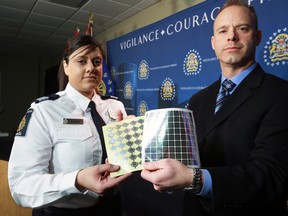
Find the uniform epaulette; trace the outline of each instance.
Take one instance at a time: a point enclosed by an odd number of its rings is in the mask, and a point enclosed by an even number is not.
[[[55,100],[59,98],[60,96],[57,94],[52,94],[48,96],[44,96],[39,98],[34,101],[35,103],[39,103],[46,100]]]
[[[103,100],[112,99],[119,100],[119,98],[115,96],[111,95],[100,95],[101,99]]]

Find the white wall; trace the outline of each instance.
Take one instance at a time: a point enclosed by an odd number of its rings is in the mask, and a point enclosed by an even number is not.
[[[97,39],[101,44],[104,50],[106,50],[106,41],[113,39],[131,32],[146,26],[161,20],[171,15],[181,11],[185,9],[198,4],[206,0],[162,0],[137,14],[124,21],[123,21],[116,25],[97,35],[96,36]]]

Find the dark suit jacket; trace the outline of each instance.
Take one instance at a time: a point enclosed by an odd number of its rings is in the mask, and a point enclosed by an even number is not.
[[[286,208],[288,177],[288,82],[270,74],[264,73],[263,69],[258,65],[239,85],[218,112],[214,115],[215,102],[219,89],[220,79],[191,97],[188,108],[193,111],[195,121],[202,168],[208,169],[212,177],[213,184],[212,215],[244,215],[254,213],[258,215],[283,215],[287,213]],[[210,215],[203,208],[203,200],[199,202],[199,197],[192,197],[188,194],[186,198],[186,206],[184,212],[196,211],[201,215]]]

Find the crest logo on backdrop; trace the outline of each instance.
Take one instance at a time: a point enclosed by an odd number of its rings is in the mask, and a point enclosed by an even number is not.
[[[146,111],[150,110],[148,108],[148,106],[146,102],[142,100],[142,102],[141,100],[138,106],[138,113],[137,111],[138,115],[139,116],[144,116],[146,112]]]
[[[284,64],[283,65],[288,63],[288,35],[287,28],[282,28],[284,29],[279,29],[275,32],[274,32],[272,36],[269,37],[269,41],[267,41],[265,46],[264,47],[264,53],[263,57],[265,62],[267,66],[271,66],[272,67],[280,64]]]
[[[138,77],[140,80],[144,80],[148,79],[149,75],[149,66],[147,62],[148,61],[142,60],[139,65],[138,73]]]
[[[126,83],[124,87],[124,95],[125,99],[132,99],[133,95],[133,84],[129,81],[127,82]]]
[[[187,75],[195,75],[199,74],[202,68],[202,60],[199,54],[196,50],[193,49],[188,52],[184,60],[183,66],[183,70],[186,76]]]
[[[175,86],[172,80],[173,79],[167,78],[163,81],[163,82],[161,86],[161,99],[164,100],[173,100],[175,97]]]

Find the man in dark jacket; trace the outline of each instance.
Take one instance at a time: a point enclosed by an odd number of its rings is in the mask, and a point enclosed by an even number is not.
[[[155,162],[145,163],[141,176],[145,179],[153,183],[155,189],[160,191],[181,188],[188,188],[185,199],[184,214],[191,215],[278,215],[287,215],[288,159],[288,82],[263,71],[261,67],[255,60],[256,47],[260,44],[262,34],[258,27],[257,16],[253,7],[238,0],[228,0],[220,10],[213,27],[214,33],[211,39],[212,46],[220,63],[222,75],[219,80],[191,97],[188,108],[194,112],[201,163],[201,169],[197,168],[190,169],[178,161],[171,159],[165,159]]]

